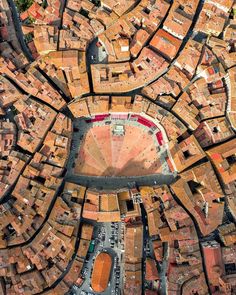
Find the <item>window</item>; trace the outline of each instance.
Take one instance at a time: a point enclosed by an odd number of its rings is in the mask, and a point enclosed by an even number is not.
[[[36,118],[32,116],[29,118],[32,124],[34,124],[36,120]]]
[[[216,127],[213,127],[212,131],[214,132],[212,133],[218,133],[219,131],[220,130]]]
[[[141,65],[139,65],[138,68],[139,71],[142,71],[143,69]]]
[[[151,11],[148,7],[146,7],[143,9],[143,13],[144,12],[149,15]]]
[[[77,198],[76,197],[72,197],[71,200],[72,202],[76,203],[77,202]]]
[[[197,193],[199,188],[201,187],[201,184],[198,183],[192,180],[188,181],[188,184],[190,189],[192,193],[193,194]]]
[[[187,150],[183,152],[185,158],[188,159],[191,155],[189,151],[190,150]]]
[[[48,248],[51,244],[52,243],[47,240],[43,242],[43,246],[46,248]]]
[[[133,211],[134,209],[134,205],[132,200],[127,200],[126,202],[127,210],[129,211]]]
[[[235,163],[236,163],[236,156],[234,155],[232,155],[226,158],[229,165],[231,165]]]
[[[82,8],[81,8],[79,12],[80,14],[87,18],[89,14],[90,13],[86,10]]]

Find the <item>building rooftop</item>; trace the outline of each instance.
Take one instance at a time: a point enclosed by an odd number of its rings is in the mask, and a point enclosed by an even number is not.
[[[236,138],[236,98],[235,94],[236,76],[236,5],[234,0],[174,0],[78,0],[36,0],[27,2],[0,0],[0,227],[0,295],[51,295],[103,293],[107,294],[196,294],[203,295],[236,294],[236,197]]]
[[[112,263],[112,259],[110,255],[108,253],[104,253],[105,252],[98,254],[98,255],[95,260],[93,267],[93,271],[91,280],[91,284],[93,291],[98,292],[104,292],[106,289],[109,281]]]

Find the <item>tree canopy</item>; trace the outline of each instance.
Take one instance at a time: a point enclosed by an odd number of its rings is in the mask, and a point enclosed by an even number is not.
[[[18,9],[18,10],[20,13],[28,9],[34,2],[34,0],[16,0],[14,1]]]

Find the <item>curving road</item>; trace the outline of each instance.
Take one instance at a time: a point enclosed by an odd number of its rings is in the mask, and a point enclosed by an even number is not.
[[[13,23],[15,28],[16,34],[17,37],[22,48],[24,54],[30,63],[34,61],[34,59],[30,51],[25,42],[24,36],[21,25],[21,22],[19,18],[19,15],[14,2],[13,0],[7,0],[7,1],[12,13]]]
[[[121,189],[125,187],[130,187],[146,185],[151,186],[165,183],[166,184],[170,184],[175,181],[175,175],[170,174],[168,175],[154,175],[138,177],[99,177],[79,176],[67,174],[64,180],[80,184],[87,187],[96,188],[101,190],[105,189],[110,190],[114,190]],[[13,21],[17,37],[24,53],[29,62],[33,62],[34,60],[30,51],[26,44],[23,33],[17,9],[13,0],[7,0],[12,13]],[[90,66],[92,62],[90,57],[94,54],[93,51],[93,42],[88,49],[87,54],[87,69],[89,77],[91,91],[93,94],[93,88],[92,81],[91,70]],[[161,285],[162,289],[161,294],[163,294],[166,290],[166,284],[165,275],[167,267],[167,260],[164,260],[162,268],[162,281]],[[75,251],[71,261],[68,266],[66,270],[63,274],[54,284],[55,285],[62,280],[65,275],[69,270],[74,259],[75,259],[78,247],[78,238],[77,243]],[[154,79],[155,80],[166,73],[174,63],[174,60],[168,69],[164,70],[159,76]],[[190,216],[195,224],[196,229],[198,234],[199,241],[201,241],[201,236],[195,222],[190,213]],[[189,31],[190,35],[192,33],[192,29],[196,21],[196,17],[198,13],[196,13],[194,19],[193,24]],[[188,38],[185,38],[182,46],[179,52],[181,52],[182,48],[187,43]],[[32,240],[42,227],[40,227],[27,243]],[[203,1],[200,1],[197,11],[200,11]],[[49,212],[51,211],[53,203],[56,199],[55,197],[48,211]],[[203,260],[204,273],[206,276],[206,272],[204,262],[204,258]],[[72,154],[76,154],[76,149],[72,150]],[[72,160],[69,159],[69,166],[72,165]],[[127,93],[123,94],[118,93],[115,95],[127,95]],[[111,253],[113,257],[116,254]],[[144,236],[144,240],[146,240],[146,236]],[[77,140],[79,142],[79,136]],[[146,253],[144,252],[144,258]],[[113,287],[114,283],[111,284]],[[144,224],[146,222],[143,220]],[[182,90],[185,91],[186,89]],[[106,250],[110,251],[109,249]],[[79,232],[78,235],[79,238]],[[201,251],[201,245],[200,248]]]
[[[132,188],[136,186],[149,186],[165,184],[169,185],[175,181],[175,176],[171,174],[169,175],[155,174],[157,175],[151,175],[136,177],[99,177],[85,176],[67,175],[65,178],[66,181],[72,182],[84,186],[95,189],[104,190],[117,190],[128,187],[128,188]]]

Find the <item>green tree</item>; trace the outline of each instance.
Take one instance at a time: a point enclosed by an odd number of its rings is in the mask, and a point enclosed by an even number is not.
[[[34,0],[14,0],[15,4],[16,4],[17,8],[20,13],[26,11],[34,2]]]

